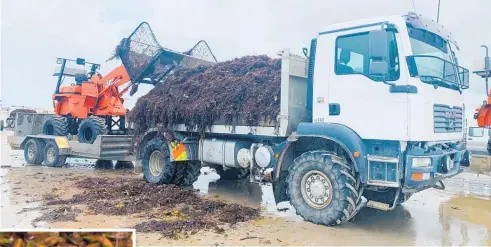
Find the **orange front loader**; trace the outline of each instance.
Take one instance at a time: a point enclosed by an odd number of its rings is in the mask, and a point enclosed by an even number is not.
[[[124,38],[116,48],[115,55],[123,63],[104,76],[99,73],[100,65],[88,62],[81,58],[74,60],[62,58],[57,58],[57,63],[61,65],[60,70],[54,74],[58,79],[55,92],[52,97],[54,102],[54,108],[57,116],[46,121],[43,126],[43,134],[65,136],[69,134],[76,135],[81,143],[93,143],[100,134],[127,134],[125,119],[126,111],[123,105],[123,94],[131,88],[130,95],[134,94],[138,89],[138,84],[152,84],[162,83],[175,70],[181,68],[190,68],[203,65],[210,65],[216,63],[216,59],[205,41],[200,41],[191,49],[183,53],[164,48],[157,42],[149,24],[143,21],[128,38]],[[66,77],[73,77],[76,83],[66,86],[61,86]],[[70,64],[75,64],[76,68],[66,66]],[[86,67],[90,67],[87,73]]]
[[[46,121],[43,127],[43,134],[52,135],[57,135],[78,134],[79,140],[85,143],[93,143],[98,134],[126,134],[125,121],[126,110],[123,105],[124,101],[122,97],[125,92],[134,84],[123,65],[117,67],[107,74],[103,76],[97,71],[101,65],[87,62],[83,59],[79,58],[75,60],[60,58],[56,61],[61,65],[60,71],[54,75],[59,77],[55,92],[52,97],[54,102],[54,108],[55,112],[59,117],[53,118]],[[60,87],[66,77],[74,77],[75,83],[68,86]],[[90,72],[87,73],[84,69],[67,68],[67,63],[76,63],[77,66],[85,68],[90,65]]]

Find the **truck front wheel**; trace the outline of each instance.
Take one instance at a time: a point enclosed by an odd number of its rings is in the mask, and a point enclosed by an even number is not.
[[[144,146],[142,154],[142,163],[143,173],[144,177],[148,182],[156,184],[167,184],[171,183],[173,176],[174,171],[174,167],[170,159],[170,154],[168,146],[166,142],[160,138],[155,138],[151,140]]]
[[[316,224],[323,224],[329,226],[337,225],[345,222],[352,218],[356,213],[356,204],[360,200],[359,189],[359,184],[355,178],[354,172],[349,165],[343,163],[342,159],[334,154],[321,150],[305,152],[295,159],[289,170],[289,174],[287,178],[288,192],[292,206],[296,209],[296,213],[304,218],[304,220],[312,222]]]

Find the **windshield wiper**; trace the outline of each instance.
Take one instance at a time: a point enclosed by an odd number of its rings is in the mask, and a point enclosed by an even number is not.
[[[449,82],[437,77],[431,76],[420,76],[421,81],[422,81],[429,84],[435,85],[436,87],[440,86],[456,90],[460,92],[462,92],[460,87],[456,84]]]

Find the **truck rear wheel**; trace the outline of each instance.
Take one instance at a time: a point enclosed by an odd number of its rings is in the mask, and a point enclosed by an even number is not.
[[[223,167],[216,167],[215,169],[218,174],[220,175],[220,179],[227,180],[232,180],[241,179],[245,177],[249,174],[249,169],[245,168],[229,168],[225,170],[224,171]]]
[[[170,160],[170,154],[169,149],[167,143],[163,139],[159,138],[155,138],[146,143],[143,149],[142,156],[142,165],[144,177],[148,182],[156,184],[167,184],[171,183],[174,173],[174,165]]]
[[[42,140],[35,139],[31,139],[26,142],[26,143],[24,147],[24,157],[27,163],[30,164],[40,164],[42,163],[44,158],[43,156],[45,144]]]
[[[104,135],[108,133],[108,128],[106,124],[104,119],[99,117],[94,116],[90,116],[82,121],[79,126],[78,133],[79,142],[84,143],[88,143],[92,144],[96,139],[98,135]]]
[[[174,184],[186,186],[191,185],[197,180],[200,174],[201,165],[200,162],[194,161],[188,161],[186,162],[181,162],[181,164],[174,163],[175,165],[175,173],[172,182]]]
[[[69,128],[68,127],[68,122],[66,118],[64,117],[55,117],[49,119],[45,121],[43,125],[42,132],[45,135],[64,136],[68,135]]]
[[[64,155],[60,155],[59,150],[59,149],[56,143],[52,141],[49,141],[46,145],[44,149],[44,164],[49,167],[62,167],[66,162],[66,158],[68,158]]]
[[[316,224],[323,224],[329,226],[337,225],[345,222],[352,218],[356,213],[356,203],[360,200],[359,189],[359,185],[352,170],[349,165],[345,164],[340,157],[323,150],[312,151],[307,152],[296,158],[289,170],[289,174],[287,178],[287,192],[289,195],[292,206],[296,209],[296,213],[304,218],[304,220],[312,222]]]

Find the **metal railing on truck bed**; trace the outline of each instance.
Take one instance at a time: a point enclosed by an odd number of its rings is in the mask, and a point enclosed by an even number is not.
[[[220,134],[230,134],[245,135],[250,134],[264,136],[274,136],[287,137],[294,131],[299,123],[311,120],[311,112],[307,108],[307,73],[308,67],[307,58],[300,56],[291,54],[288,48],[280,51],[278,55],[281,56],[281,83],[280,106],[280,113],[273,121],[264,119],[256,126],[249,126],[239,117],[233,121],[236,125],[228,125],[223,121],[218,121],[207,129],[206,132]],[[189,128],[184,124],[174,124],[171,129],[177,131],[183,131],[192,132],[197,130]]]

